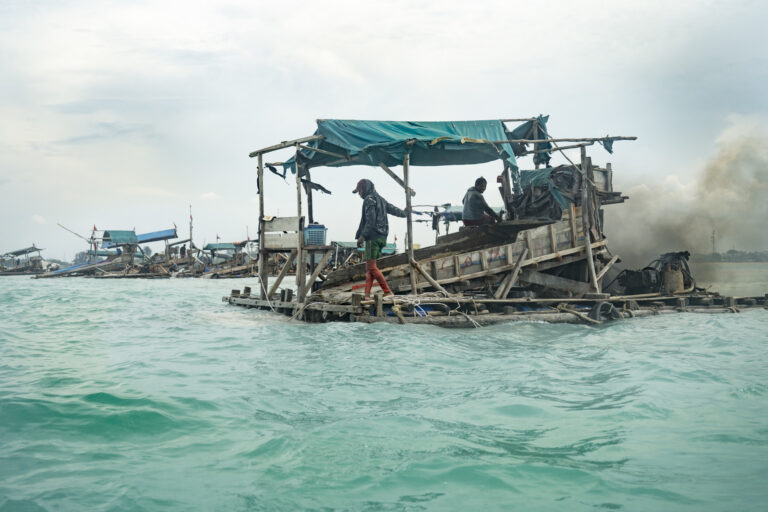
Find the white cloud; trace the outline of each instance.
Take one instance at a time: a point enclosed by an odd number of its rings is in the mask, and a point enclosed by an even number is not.
[[[212,192],[208,192],[201,195],[201,198],[207,200],[215,200],[220,198],[220,195],[216,193]]]
[[[42,216],[38,214],[36,214],[31,216],[32,223],[33,222],[37,224],[45,224],[47,223],[46,219]]]

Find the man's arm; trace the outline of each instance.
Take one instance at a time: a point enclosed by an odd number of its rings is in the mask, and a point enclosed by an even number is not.
[[[498,221],[501,221],[502,219],[487,203],[482,195],[480,195],[480,199],[482,202],[482,207],[483,211]]]
[[[403,217],[401,218],[407,217],[407,212],[396,207],[388,202],[385,201],[386,207],[386,211],[387,213],[398,217]]]

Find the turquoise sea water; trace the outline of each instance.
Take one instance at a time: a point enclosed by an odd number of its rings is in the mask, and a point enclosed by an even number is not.
[[[768,510],[768,311],[758,310],[736,315],[676,315],[630,320],[606,327],[534,324],[501,325],[477,330],[447,330],[426,326],[332,324],[304,325],[267,313],[228,306],[219,300],[232,289],[255,284],[250,280],[97,281],[79,278],[54,280],[0,279],[0,511],[351,510]]]

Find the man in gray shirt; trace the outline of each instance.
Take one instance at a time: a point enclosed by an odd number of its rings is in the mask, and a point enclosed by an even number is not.
[[[487,187],[487,182],[485,178],[481,177],[475,181],[475,186],[468,189],[463,199],[463,210],[462,219],[465,226],[474,226],[502,221],[501,217],[490,208],[484,199],[483,194]]]

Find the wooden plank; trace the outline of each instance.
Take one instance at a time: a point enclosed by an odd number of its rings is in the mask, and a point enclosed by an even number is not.
[[[258,153],[258,174],[257,176],[259,200],[259,226],[258,230],[259,244],[259,252],[258,269],[260,281],[260,297],[265,300],[268,296],[266,287],[268,278],[267,261],[267,254],[263,245],[265,229],[264,214],[265,205],[264,200],[264,176],[263,155]]]
[[[590,192],[590,188],[588,183],[588,179],[582,179],[582,187],[581,200],[583,223],[583,227],[585,239],[585,246],[587,254],[587,266],[591,283],[594,291],[600,293],[600,287],[597,281],[595,268],[591,245],[590,233],[591,225],[589,213],[589,204],[592,200]],[[588,178],[588,162],[585,148],[581,148],[581,167],[584,178]]]
[[[312,274],[308,280],[305,287],[305,293],[311,291],[311,288],[333,253],[332,249],[325,252],[325,253],[321,260],[316,266]],[[299,301],[303,301],[304,297],[299,297]]]
[[[520,231],[534,227],[550,224],[553,221],[529,220],[521,221],[508,221],[498,224],[480,226],[440,237],[440,241],[437,245],[421,248],[414,251],[414,260],[423,262],[487,248],[503,246],[515,241]],[[325,286],[331,286],[337,284],[356,280],[357,276],[365,276],[365,264],[359,264],[340,269],[330,274]],[[377,263],[382,272],[401,266],[409,266],[408,253],[401,253],[380,258]]]
[[[442,286],[423,269],[419,263],[414,260],[411,260],[412,267],[416,269],[435,289],[442,293],[446,296],[450,295]],[[412,289],[415,289],[415,284],[412,279]]]
[[[403,188],[406,189],[406,185],[403,180],[392,171],[388,166],[383,163],[380,163],[379,166]],[[415,197],[415,191],[412,189],[410,189],[410,195]]]
[[[516,262],[512,271],[502,284],[499,288],[494,296],[497,299],[505,299],[514,285],[518,277],[520,271],[523,265],[523,261],[528,252],[526,247],[520,254]]]
[[[412,293],[416,293],[417,287],[416,271],[413,266],[414,258],[413,236],[412,209],[409,181],[409,169],[410,155],[406,153],[403,160],[404,186],[406,193],[407,229],[407,243],[408,259],[411,264],[409,267],[411,287]]]
[[[570,223],[572,239],[572,245],[574,248],[578,246],[578,242],[576,222],[576,209],[573,203],[571,203],[569,212],[570,218]]]
[[[597,280],[599,281],[607,272],[616,261],[618,261],[619,257],[618,255],[615,255],[605,266],[597,275]]]
[[[589,283],[585,283],[548,274],[531,270],[525,270],[520,276],[520,281],[523,282],[544,286],[552,289],[570,291],[579,294],[583,294],[588,293],[592,290]]]
[[[489,266],[488,264],[488,260],[487,255],[485,250],[481,250],[480,253],[481,267],[483,270],[487,270]]]
[[[281,232],[285,231],[290,232],[295,232],[301,229],[302,217],[274,217],[271,219],[264,221],[264,231],[268,233]]]
[[[293,146],[303,143],[324,138],[322,135],[314,135],[305,137],[288,141],[282,141],[281,143],[254,151],[249,154],[249,157],[253,158],[253,157],[277,150],[282,149]]]
[[[297,249],[293,249],[291,252],[275,282],[271,286],[266,298],[271,298],[277,290],[282,281],[287,274],[296,257],[298,253]],[[264,283],[266,284],[266,280]]]
[[[275,249],[281,249],[286,250],[295,249],[298,247],[300,239],[300,233],[265,233],[263,236],[263,243],[264,249],[274,250]]]
[[[553,223],[548,226],[549,228],[550,239],[552,251],[551,252],[556,254],[558,251],[556,238],[555,227]]]

